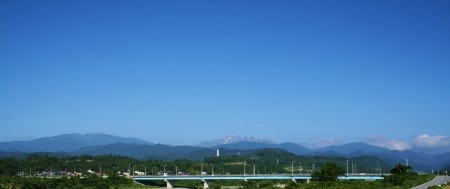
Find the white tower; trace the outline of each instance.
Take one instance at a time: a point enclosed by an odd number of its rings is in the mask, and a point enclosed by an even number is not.
[[[216,152],[216,156],[219,157],[220,156],[219,149],[217,149]]]

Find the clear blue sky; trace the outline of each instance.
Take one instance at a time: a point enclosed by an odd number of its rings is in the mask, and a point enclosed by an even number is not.
[[[279,142],[312,142],[324,139],[333,139],[344,142],[362,141],[371,136],[381,136],[394,140],[411,141],[419,135],[440,136],[447,140],[450,133],[450,0],[419,0],[291,1],[208,1],[90,1],[44,1],[0,0],[0,141],[23,140],[68,133],[100,133],[139,138],[154,142],[174,144],[196,144],[202,141],[220,138],[230,134],[267,138]]]

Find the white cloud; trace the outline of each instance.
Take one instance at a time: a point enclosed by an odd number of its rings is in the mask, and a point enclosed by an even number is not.
[[[389,145],[385,146],[390,149],[403,151],[406,150],[411,149],[411,144],[410,144],[406,142],[395,140],[391,140],[393,139],[387,141],[387,143]]]
[[[431,136],[427,134],[424,134],[417,136],[414,141],[414,145],[421,148],[432,148],[441,147],[450,146],[450,138],[446,136],[439,135],[435,136]]]
[[[410,144],[406,142],[388,138],[383,135],[371,135],[364,140],[369,144],[381,147],[384,147],[393,150],[397,150],[402,151],[406,150],[411,149],[411,144]]]

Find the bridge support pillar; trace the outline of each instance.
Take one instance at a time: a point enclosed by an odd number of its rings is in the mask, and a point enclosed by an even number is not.
[[[203,183],[203,189],[208,189],[209,187],[209,186],[206,180],[202,179]]]
[[[310,179],[306,179],[306,183],[310,183]]]
[[[167,180],[163,180],[166,182],[166,188],[170,189],[174,188],[173,185],[172,181]]]
[[[296,183],[297,182],[296,179],[291,179],[293,180],[291,181]]]

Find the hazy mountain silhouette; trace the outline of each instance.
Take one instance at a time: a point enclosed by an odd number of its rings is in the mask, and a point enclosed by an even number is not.
[[[240,141],[242,142],[237,142],[228,144],[224,144],[215,146],[212,148],[216,148],[237,149],[244,150],[261,149],[272,148],[283,149],[287,151],[295,154],[300,155],[308,154],[312,152],[313,151],[309,149],[294,143],[292,143],[270,144],[261,142],[252,142]]]
[[[205,141],[198,144],[197,146],[202,147],[213,147],[215,146],[226,145],[241,142],[261,143],[268,144],[274,144],[274,142],[270,140],[257,137],[253,136],[247,137],[242,137],[238,135],[230,135],[220,139],[209,141]]]
[[[380,153],[385,151],[389,151],[389,149],[382,147],[374,146],[366,143],[360,142],[356,142],[354,143],[350,143],[339,146],[333,145],[315,150],[317,152],[336,152],[340,154],[347,155],[354,152],[369,153]]]
[[[0,142],[0,151],[10,151],[33,152],[71,152],[79,149],[84,147],[91,146],[102,145],[114,143],[124,143],[147,144],[153,144],[153,143],[138,139],[134,138],[127,138],[115,136],[104,134],[65,134],[57,136],[41,138],[29,141],[22,141]]]
[[[5,157],[10,156],[19,157],[26,156],[27,153],[51,153],[59,156],[70,155],[81,155],[85,154],[94,155],[105,155],[110,154],[127,156],[139,159],[163,159],[167,160],[180,159],[189,159],[200,160],[205,157],[215,156],[217,149],[220,149],[220,155],[223,156],[249,153],[259,149],[280,149],[297,155],[320,156],[336,156],[350,158],[365,156],[374,156],[384,161],[392,166],[398,163],[405,164],[407,159],[409,165],[413,166],[416,170],[424,172],[431,172],[431,169],[436,170],[450,164],[450,152],[438,154],[432,154],[408,150],[404,151],[391,150],[386,148],[374,146],[363,142],[350,143],[338,146],[334,145],[314,150],[312,150],[298,144],[288,142],[279,144],[272,143],[265,139],[260,139],[256,137],[228,137],[224,142],[227,144],[222,144],[211,147],[185,146],[172,146],[159,144],[157,145],[140,139],[119,137],[105,134],[65,134],[52,137],[46,137],[29,141],[0,142],[0,157]]]
[[[76,151],[72,154],[81,155],[87,154],[92,155],[106,155],[108,154],[125,156],[132,157],[138,159],[158,159],[167,160],[184,159],[201,160],[205,157],[212,156],[216,156],[216,149],[206,148],[202,147],[188,146],[172,146],[160,144],[155,145],[137,144],[114,143],[114,144],[101,145],[97,146],[90,147],[86,147]],[[220,155],[225,156],[240,154],[246,154],[254,150],[238,150],[220,149]]]

